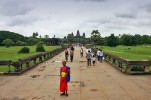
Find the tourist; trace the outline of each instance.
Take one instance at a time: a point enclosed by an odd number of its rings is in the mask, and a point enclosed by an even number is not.
[[[72,46],[71,45],[71,50],[74,51],[74,47]]]
[[[65,58],[67,62],[68,60],[68,55],[69,57],[68,49],[65,49]]]
[[[60,92],[64,92],[59,96],[64,96],[62,95],[68,96],[67,90],[68,92],[68,86],[66,78],[69,73],[70,75],[70,67],[67,71],[66,61],[62,61],[63,68],[62,66],[60,69]]]
[[[97,52],[98,61],[100,61],[100,52],[101,52],[99,48]]]
[[[91,66],[91,60],[92,56],[90,52],[90,49],[86,55],[87,61],[87,66]]]
[[[103,52],[104,51],[100,50],[100,56],[99,54],[100,58],[99,60],[102,64],[103,58]]]
[[[92,60],[93,66],[95,66],[96,60],[96,55],[94,53]]]
[[[71,49],[70,52],[70,61],[72,62],[73,61],[74,53],[73,49]]]
[[[83,57],[83,48],[81,46],[80,52],[80,56]]]
[[[86,49],[86,54],[87,54],[89,50],[91,54],[91,49],[89,48]]]

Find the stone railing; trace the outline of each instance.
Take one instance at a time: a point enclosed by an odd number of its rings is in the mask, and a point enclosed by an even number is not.
[[[64,48],[59,48],[57,49],[56,49],[52,51],[43,53],[30,56],[26,58],[21,59],[17,59],[19,60],[15,62],[11,61],[0,61],[0,66],[2,67],[5,66],[3,65],[8,66],[8,72],[4,73],[7,74],[19,74],[24,72],[34,67],[38,64],[43,62],[53,57],[58,54],[64,50]],[[14,67],[14,71],[12,71],[10,70],[10,66],[13,66]]]
[[[119,69],[123,72],[124,72],[128,74],[151,74],[151,72],[149,72],[148,67],[150,67],[151,65],[151,61],[149,60],[129,60],[119,57],[115,55],[114,55],[104,52],[104,56],[105,60],[106,61],[111,64],[118,68]],[[133,67],[139,68],[141,69],[139,69],[134,69],[135,68]],[[135,70],[131,70],[132,68]]]
[[[8,72],[10,72],[10,67],[12,63],[12,61],[10,60],[0,60],[0,67],[7,66],[8,66]]]
[[[148,68],[151,67],[151,60],[128,60],[117,56],[106,52],[102,53],[104,54],[104,60],[109,63],[116,67],[117,68],[121,71],[127,74],[151,74],[151,70],[150,72]],[[93,53],[94,52],[97,52],[97,49],[92,48]],[[133,69],[135,70],[132,70]]]

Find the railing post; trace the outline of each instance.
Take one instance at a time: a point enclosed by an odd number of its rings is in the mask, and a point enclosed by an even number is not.
[[[115,59],[112,58],[113,62],[112,60],[112,63],[115,64]]]
[[[34,64],[36,64],[36,57],[34,60]]]
[[[40,62],[42,62],[42,56],[40,56],[39,59]]]
[[[46,59],[46,55],[42,55],[44,56],[44,59]]]
[[[20,66],[23,64],[21,62],[17,61],[17,63],[16,61],[14,65],[15,69],[14,71],[16,72],[20,72]]]
[[[121,68],[121,64],[118,60],[118,67]]]
[[[29,62],[30,61],[26,62],[26,68],[31,67],[29,66]]]
[[[130,70],[131,66],[127,64],[126,63],[126,67],[125,72],[128,72]]]
[[[8,72],[11,72],[10,68],[11,64],[11,60],[10,59],[8,66]]]
[[[24,69],[22,67],[23,61],[20,59],[17,60],[21,63],[19,63],[20,69],[20,70]]]

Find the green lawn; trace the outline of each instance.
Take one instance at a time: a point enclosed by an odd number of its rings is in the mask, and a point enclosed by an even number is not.
[[[0,60],[9,60],[16,61],[21,58],[23,58],[36,54],[40,53],[38,52],[36,52],[36,46],[26,46],[30,48],[30,53],[26,54],[20,53],[17,52],[24,46],[16,46],[8,48],[7,48],[3,46],[1,46],[0,49]],[[57,48],[60,48],[60,46],[44,46],[45,50],[47,51],[51,51]]]
[[[18,51],[24,46],[17,46],[8,48],[4,47],[1,46],[0,49],[0,60],[9,60],[16,61],[21,58],[23,58],[36,54],[40,53],[41,52],[36,52],[36,46],[26,46],[30,48],[30,53],[26,54],[18,53]],[[44,46],[45,50],[47,51],[51,51],[57,48],[60,48],[60,46]],[[7,72],[8,70],[8,66],[0,66],[0,72]],[[13,70],[14,72],[14,67],[13,66],[10,67],[12,72]],[[25,67],[23,64],[23,68],[25,68]]]
[[[97,48],[99,48],[106,52],[109,52],[110,53],[126,59],[131,60],[151,60],[151,45],[143,45],[139,46],[119,46],[115,47],[101,46],[97,46]]]

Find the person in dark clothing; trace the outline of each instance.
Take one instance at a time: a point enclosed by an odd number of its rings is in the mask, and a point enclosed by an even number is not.
[[[90,52],[90,49],[86,55],[87,61],[87,66],[91,66],[91,60],[92,56]]]
[[[73,61],[74,51],[72,50],[70,50],[70,61],[72,62]]]
[[[65,49],[65,58],[67,62],[68,60],[68,55],[69,57],[68,49]]]
[[[71,50],[74,51],[74,47],[72,45]]]

